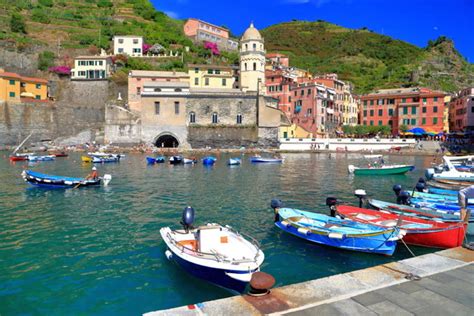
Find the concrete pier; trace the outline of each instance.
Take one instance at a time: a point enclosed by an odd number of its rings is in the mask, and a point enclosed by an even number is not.
[[[263,297],[237,296],[165,310],[146,313],[145,316],[178,315],[254,315],[271,314],[280,315],[284,314],[295,315],[365,315],[389,314],[406,315],[445,315],[449,314],[462,315],[474,315],[474,252],[460,247],[364,269],[273,289],[270,294]],[[409,280],[416,276],[422,277],[417,281]]]

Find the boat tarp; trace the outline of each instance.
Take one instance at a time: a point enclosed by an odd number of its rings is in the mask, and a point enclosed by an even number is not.
[[[26,173],[31,176],[33,177],[45,179],[54,180],[74,181],[84,181],[84,178],[67,177],[61,176],[50,175],[37,172],[29,170],[27,170]]]

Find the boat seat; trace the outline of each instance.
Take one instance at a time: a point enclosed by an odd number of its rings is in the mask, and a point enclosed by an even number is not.
[[[335,227],[339,227],[340,226],[331,223],[327,223],[322,227],[325,228],[329,228],[327,229]]]
[[[388,227],[395,227],[397,225],[397,221],[395,220],[387,220],[383,221],[376,222],[376,224],[377,224]]]
[[[378,216],[369,215],[361,213],[358,213],[355,217],[359,219],[360,219],[364,220],[369,221],[379,218]]]
[[[186,248],[191,249],[194,251],[197,251],[198,247],[197,246],[197,241],[195,240],[182,240],[177,242],[178,244],[179,245]]]

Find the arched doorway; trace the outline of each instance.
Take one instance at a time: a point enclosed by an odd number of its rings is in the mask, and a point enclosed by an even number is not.
[[[159,136],[158,136],[155,141],[155,146],[159,147],[160,148],[176,148],[179,146],[179,142],[177,138],[170,134],[163,134]]]

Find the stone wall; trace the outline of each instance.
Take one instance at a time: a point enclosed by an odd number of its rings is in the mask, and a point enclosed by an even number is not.
[[[258,143],[258,132],[256,127],[194,127],[190,126],[188,129],[188,141],[192,148],[203,148],[207,147],[216,148],[239,148],[243,146],[246,147],[255,147]]]

